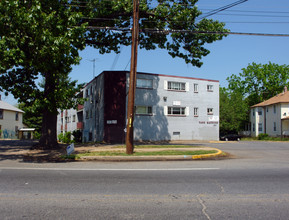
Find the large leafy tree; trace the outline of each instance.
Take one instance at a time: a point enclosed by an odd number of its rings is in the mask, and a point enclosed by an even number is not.
[[[17,98],[26,103],[34,103],[43,112],[41,145],[48,148],[56,146],[56,121],[58,108],[67,108],[73,106],[72,98],[77,90],[76,82],[70,80],[68,76],[72,65],[78,64],[80,58],[78,52],[88,45],[92,46],[100,51],[100,53],[119,52],[120,45],[131,45],[131,39],[132,13],[133,5],[132,0],[87,0],[79,1],[57,0],[23,0],[19,1],[4,0],[0,2],[0,75],[1,79],[0,84],[2,90],[9,91]],[[202,14],[195,5],[198,0],[140,0],[140,26],[139,47],[149,50],[159,48],[166,49],[172,57],[180,57],[186,62],[198,67],[202,65],[202,57],[208,55],[209,51],[205,48],[205,44],[220,40],[226,35],[218,34],[205,34],[199,32],[227,32],[223,23],[209,19],[195,20]],[[44,89],[38,88],[36,81],[39,77],[43,77],[45,82]],[[165,29],[175,30],[170,35]]]
[[[23,118],[23,123],[29,127],[30,128],[35,128],[35,132],[36,130],[37,134],[39,134],[41,133],[42,119],[41,115],[40,115],[38,110],[34,108],[36,107],[32,105],[28,105],[24,103],[19,103],[17,107],[24,111]]]
[[[245,126],[248,121],[249,116],[248,111],[249,107],[247,103],[247,99],[243,96],[241,92],[237,90],[233,91],[223,87],[220,87],[220,133],[222,134],[233,133],[237,133],[240,131],[244,130]]]
[[[249,118],[250,106],[266,100],[281,92],[285,86],[288,86],[289,76],[289,65],[280,65],[269,62],[268,64],[259,64],[253,63],[242,69],[242,72],[237,75],[234,74],[227,78],[228,84],[228,88],[220,88],[220,132],[223,133],[242,131],[247,123],[249,123]]]
[[[245,68],[242,69],[242,72],[237,75],[234,74],[227,78],[229,90],[237,92],[241,94],[248,99],[248,104],[251,106],[258,103],[268,99],[276,95],[281,92],[285,86],[288,86],[289,76],[289,65],[280,65],[269,62],[268,64],[258,64],[254,63],[250,64]]]
[[[66,1],[51,0],[47,1],[42,1],[35,0],[31,1],[0,1],[0,47],[1,85],[2,89],[9,91],[17,98],[21,101],[31,105],[42,112],[42,135],[40,141],[41,146],[52,147],[57,146],[56,133],[57,109],[64,107],[72,107],[74,104],[71,99],[77,90],[76,81],[71,81],[68,77],[72,65],[78,63],[80,59],[77,51],[84,48],[84,26],[78,25],[80,14],[65,5]],[[41,76],[44,80],[43,89],[37,86],[36,80]]]

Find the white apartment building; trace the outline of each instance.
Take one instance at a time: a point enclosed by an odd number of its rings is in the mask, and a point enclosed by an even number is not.
[[[219,140],[219,81],[213,80],[158,74],[144,73],[138,72],[137,76],[135,102],[134,139],[141,141],[159,141],[182,140]],[[120,143],[125,141],[126,115],[129,75],[129,71],[104,71],[83,87],[83,97],[87,99],[82,108],[72,113],[65,110],[59,115],[58,132],[73,131],[70,129],[77,129],[82,131],[82,138],[83,142],[89,142],[104,141],[109,143],[116,142]],[[77,114],[76,121],[73,121],[73,115]],[[71,127],[69,123],[75,123]]]

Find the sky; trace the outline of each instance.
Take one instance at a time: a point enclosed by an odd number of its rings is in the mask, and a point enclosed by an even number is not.
[[[204,46],[210,50],[210,54],[202,59],[203,64],[201,68],[194,67],[190,64],[186,64],[183,59],[170,57],[166,50],[157,49],[149,51],[143,50],[138,50],[137,72],[142,72],[199,78],[208,79],[219,80],[220,86],[227,87],[227,78],[233,74],[237,75],[252,62],[266,64],[270,62],[282,65],[284,64],[289,65],[289,37],[250,36],[240,35],[229,35],[221,40]],[[231,32],[254,33],[279,34],[289,34],[289,0],[249,0],[234,7],[209,17],[226,23],[225,28],[230,29]],[[113,53],[102,55],[97,50],[88,47],[80,53],[82,59],[79,65],[73,67],[70,77],[80,83],[86,83],[88,82],[103,71],[112,70],[130,70],[131,47],[122,47],[120,55]],[[199,9],[205,13],[218,8],[237,2],[237,0],[199,0],[197,3]],[[2,100],[14,105],[18,102],[11,96],[5,97],[2,93]],[[95,59],[95,71],[93,71],[93,59]]]

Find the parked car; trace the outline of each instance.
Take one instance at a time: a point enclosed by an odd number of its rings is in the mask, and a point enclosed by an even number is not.
[[[228,135],[220,136],[220,140],[225,141],[240,141],[241,137],[240,135],[236,134],[226,134]]]

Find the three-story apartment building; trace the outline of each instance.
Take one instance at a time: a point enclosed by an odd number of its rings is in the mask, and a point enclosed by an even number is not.
[[[158,74],[142,73],[137,73],[135,104],[134,135],[134,140],[147,141],[192,140],[219,140],[219,82],[215,80],[211,80]],[[83,90],[83,96],[88,100],[84,103],[82,112],[83,124],[82,134],[84,142],[90,141],[121,142],[125,142],[126,114],[128,89],[129,81],[129,71],[104,71],[85,86]]]

